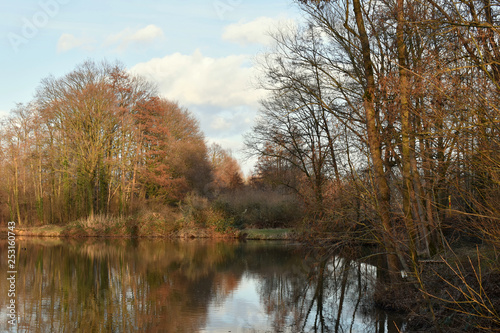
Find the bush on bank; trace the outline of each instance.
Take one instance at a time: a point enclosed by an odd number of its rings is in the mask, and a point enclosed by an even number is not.
[[[269,191],[256,190],[242,191],[224,193],[211,200],[194,192],[189,194],[176,206],[171,206],[152,201],[143,203],[142,207],[138,208],[128,216],[117,216],[100,214],[78,219],[66,225],[61,235],[65,236],[86,237],[106,236],[127,237],[145,236],[150,237],[240,237],[245,234],[242,229],[270,229],[294,227],[303,215],[300,204],[293,196]]]

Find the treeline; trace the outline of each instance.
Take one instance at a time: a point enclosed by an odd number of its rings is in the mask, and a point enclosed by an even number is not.
[[[259,157],[258,176],[282,184],[300,195],[307,204],[313,221],[310,228],[320,235],[334,231],[369,229],[386,250],[389,272],[394,280],[400,279],[400,268],[419,275],[418,256],[431,256],[445,246],[445,225],[499,245],[500,189],[500,74],[499,3],[489,1],[340,1],[299,1],[306,21],[302,26],[285,29],[274,35],[275,48],[264,57],[262,86],[269,91],[270,97],[263,101],[259,120],[247,138],[249,149]]]
[[[13,220],[22,225],[57,223],[65,224],[77,219],[97,215],[108,216],[127,216],[148,201],[156,201],[162,204],[176,204],[190,192],[208,195],[242,182],[239,166],[231,156],[217,145],[207,148],[204,137],[195,118],[185,109],[172,102],[159,97],[154,85],[139,77],[132,76],[120,65],[87,61],[68,74],[59,78],[49,77],[42,81],[32,102],[18,105],[2,122],[0,129],[1,150],[0,163],[1,182],[0,193],[1,221]]]

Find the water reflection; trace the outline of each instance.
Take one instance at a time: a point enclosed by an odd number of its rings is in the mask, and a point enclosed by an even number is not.
[[[375,311],[372,306],[371,298],[374,288],[376,271],[373,266],[337,257],[332,257],[319,261],[309,258],[295,246],[265,242],[166,241],[162,240],[63,240],[19,239],[17,243],[18,250],[17,299],[19,322],[17,327],[10,327],[6,320],[0,321],[0,331],[61,332],[229,332],[396,332],[392,319],[388,314]],[[7,243],[0,239],[0,270],[7,272],[6,262]],[[6,318],[8,297],[0,297],[0,318]],[[7,279],[1,278],[0,289],[7,290]]]

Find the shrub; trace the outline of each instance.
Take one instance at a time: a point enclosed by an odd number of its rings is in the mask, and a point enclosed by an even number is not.
[[[179,222],[180,214],[174,210],[174,208],[167,205],[162,205],[158,206],[152,205],[152,206],[144,208],[138,211],[135,218],[128,224],[130,236],[163,236],[168,235],[176,231],[180,228]]]
[[[207,219],[206,223],[208,227],[219,233],[226,233],[234,231],[237,227],[234,217],[230,217],[222,211],[211,207],[207,213]]]
[[[293,225],[302,217],[303,213],[302,207],[299,201],[294,195],[271,191],[252,189],[246,189],[223,194],[216,200],[215,206],[234,218],[237,226],[264,228],[288,227]]]
[[[66,228],[63,232],[64,235],[81,236],[94,236],[117,235],[122,235],[127,234],[126,229],[126,224],[127,220],[123,217],[119,216],[114,216],[102,214],[96,214],[98,215],[93,215],[83,218],[81,218],[68,224]]]
[[[179,206],[182,213],[182,221],[185,226],[199,226],[204,227],[206,226],[207,216],[206,216],[209,205],[208,199],[197,194],[191,191],[185,198],[183,202],[181,202]]]

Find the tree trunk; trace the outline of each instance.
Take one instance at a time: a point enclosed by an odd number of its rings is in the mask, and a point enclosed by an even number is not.
[[[381,219],[382,234],[385,247],[387,251],[387,260],[389,273],[392,281],[396,281],[400,278],[397,251],[393,238],[391,224],[390,201],[390,191],[385,174],[381,150],[381,143],[380,134],[377,128],[377,117],[375,107],[375,82],[369,40],[365,27],[360,0],[353,0],[353,7],[360,40],[363,57],[363,64],[365,76],[367,82],[364,94],[364,108],[365,112],[367,129],[369,150],[373,165],[375,182],[378,213]]]

